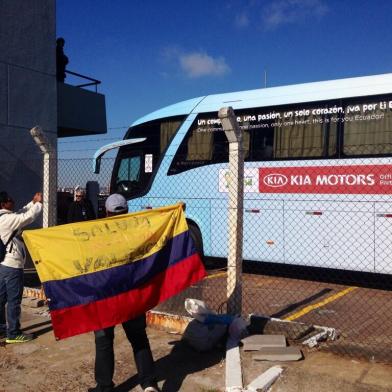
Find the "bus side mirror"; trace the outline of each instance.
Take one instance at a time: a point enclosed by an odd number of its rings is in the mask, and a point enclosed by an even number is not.
[[[94,160],[94,165],[93,172],[94,174],[98,174],[100,173],[101,157],[102,156],[98,157]]]

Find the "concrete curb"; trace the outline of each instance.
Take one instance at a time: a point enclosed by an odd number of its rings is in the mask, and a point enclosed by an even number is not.
[[[169,313],[151,310],[152,311],[147,312],[146,319],[147,317],[147,325],[156,329],[171,332],[182,334],[185,330],[189,323],[193,320],[191,317],[175,315]]]
[[[23,297],[31,298],[36,299],[40,299],[46,301],[46,297],[43,288],[34,288],[24,287],[23,292]]]

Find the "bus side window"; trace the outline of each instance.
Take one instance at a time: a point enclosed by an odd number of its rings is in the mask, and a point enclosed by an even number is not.
[[[225,134],[223,130],[219,130],[214,132],[214,145],[213,162],[211,163],[217,163],[228,162],[229,158],[229,145]]]
[[[176,133],[181,124],[180,120],[176,121],[163,121],[160,125],[160,152],[163,153],[167,147],[170,141]]]
[[[251,140],[251,155],[248,160],[256,161],[260,161],[269,160],[274,158],[274,130],[264,130],[256,129],[252,131]]]
[[[123,158],[120,163],[118,173],[117,181],[135,181],[139,179],[140,173],[141,162],[140,161],[140,156],[132,156],[134,157],[127,158]]]
[[[243,146],[244,160],[248,160],[250,152],[250,144],[251,136],[249,130],[244,130],[243,133]]]
[[[213,132],[198,132],[198,129],[195,129],[192,133],[188,140],[187,147],[188,145],[186,160],[189,161],[211,161],[213,152]]]
[[[343,151],[345,156],[361,156],[363,155],[374,156],[392,153],[392,134],[391,130],[392,120],[392,114],[391,110],[382,110],[378,108],[372,111],[373,119],[368,119],[365,121],[359,121],[345,122],[343,126],[344,134],[344,144]],[[363,112],[363,106],[362,104],[360,113],[363,117],[368,114]]]
[[[191,128],[182,141],[175,155],[168,171],[168,175],[174,175],[187,170],[220,162],[228,162],[228,143],[223,131],[212,127],[203,127],[201,128]]]

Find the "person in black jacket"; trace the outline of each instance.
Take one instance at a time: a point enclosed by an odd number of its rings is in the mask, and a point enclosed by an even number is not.
[[[160,392],[155,376],[155,367],[148,337],[146,333],[146,315],[143,314],[135,318],[124,322],[122,325],[126,335],[132,347],[140,385],[144,392]],[[114,391],[113,377],[115,365],[114,348],[113,344],[114,340],[114,326],[100,330],[94,331],[95,337],[96,356],[95,361],[95,379],[97,383],[96,387],[88,389],[88,392],[110,392]],[[107,199],[105,203],[106,215],[107,217],[120,215],[128,213],[128,205],[126,200],[121,194],[112,194]]]
[[[78,222],[92,220],[96,218],[94,210],[90,201],[86,199],[83,191],[77,190],[75,193],[75,199],[69,207],[67,217],[67,223]]]

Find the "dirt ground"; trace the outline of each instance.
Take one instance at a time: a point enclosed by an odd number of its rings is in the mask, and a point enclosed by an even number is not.
[[[87,391],[88,387],[94,386],[93,374],[94,358],[94,343],[92,334],[86,334],[56,342],[51,329],[50,320],[44,308],[31,308],[23,307],[22,326],[26,332],[34,332],[37,337],[34,341],[25,344],[15,345],[0,344],[0,392],[26,392]],[[352,392],[386,392],[392,390],[392,366],[360,361],[318,351],[309,352],[304,350],[304,359],[300,361],[280,364],[284,369],[283,374],[272,387],[271,392],[343,391]],[[182,391],[187,392],[211,392],[224,391],[225,379],[225,351],[223,347],[204,353],[198,353],[181,341],[181,335],[149,328],[148,332],[156,365],[160,388],[166,392]],[[135,391],[139,390],[131,350],[120,326],[116,331],[115,351],[116,355],[115,392]],[[251,354],[241,351],[242,368],[245,385],[277,362],[257,362],[253,360]]]
[[[37,336],[31,343],[7,345],[0,343],[0,391],[24,392],[87,391],[87,388],[95,385],[93,376],[94,358],[94,338],[92,333],[78,336],[59,341],[55,341],[49,318],[44,308],[32,308],[22,307],[22,327],[26,333],[33,333]],[[164,332],[149,328],[148,333],[154,356],[160,386],[166,391],[213,391],[212,385],[224,385],[224,348],[207,353],[198,353],[181,342],[181,335]],[[116,330],[115,348],[116,364],[114,381],[117,386],[115,391],[139,391],[131,348],[120,326]],[[191,378],[196,374],[197,382]]]

